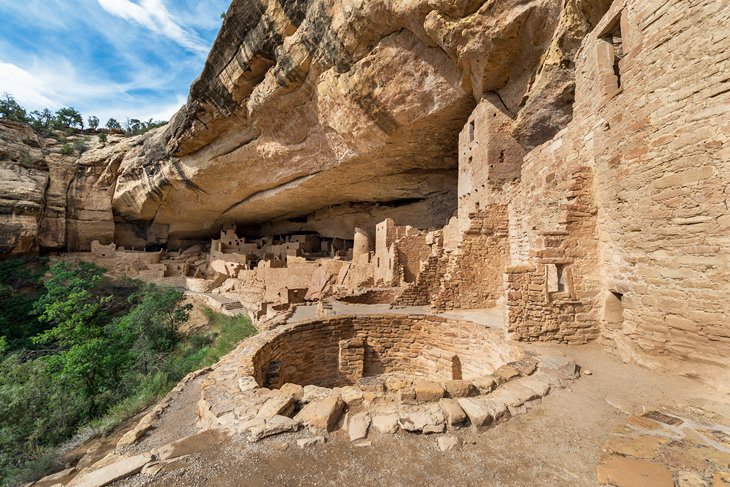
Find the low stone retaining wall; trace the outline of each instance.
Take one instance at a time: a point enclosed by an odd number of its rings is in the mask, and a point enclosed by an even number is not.
[[[488,426],[525,412],[554,387],[563,387],[565,383],[578,377],[577,365],[562,357],[537,357],[529,355],[503,338],[500,332],[474,323],[420,315],[374,315],[370,316],[342,316],[288,325],[266,331],[244,342],[218,364],[205,380],[199,406],[200,426],[204,428],[222,428],[248,435],[251,442],[275,434],[296,430],[304,426],[316,431],[332,431],[343,425],[354,440],[366,437],[370,426],[381,433],[394,433],[400,430],[422,433],[436,433],[468,425],[477,428]],[[459,358],[458,368],[453,360],[454,355]]]

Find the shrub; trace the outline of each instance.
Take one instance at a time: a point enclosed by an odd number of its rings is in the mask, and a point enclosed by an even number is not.
[[[73,142],[73,147],[76,152],[80,155],[84,153],[88,148],[88,147],[85,140],[79,139],[75,139]]]
[[[73,154],[73,147],[67,143],[65,143],[61,148],[61,153],[64,155],[69,155]]]
[[[106,133],[102,132],[103,133],[99,133],[99,141],[100,141],[102,145],[106,145],[107,141],[107,137],[108,138]]]

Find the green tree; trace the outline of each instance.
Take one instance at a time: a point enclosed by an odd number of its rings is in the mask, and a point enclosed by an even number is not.
[[[55,117],[51,111],[47,107],[42,111],[35,111],[31,112],[30,117],[30,124],[36,131],[41,132],[47,132],[52,126]]]
[[[4,98],[0,98],[0,118],[22,123],[28,123],[30,120],[25,109],[20,105],[16,101],[11,95],[5,93]]]
[[[135,368],[146,374],[153,370],[159,369],[162,359],[180,340],[179,325],[188,320],[190,310],[193,305],[177,306],[183,297],[182,292],[171,289],[163,289],[147,283],[136,293],[129,297],[129,302],[135,304],[131,311],[115,322],[115,342],[124,343],[126,348],[131,352]]]
[[[89,118],[88,116],[88,125],[92,130],[96,130],[98,127],[100,122],[98,117],[94,116],[90,116]]]
[[[83,129],[84,128],[83,117],[77,110],[72,107],[64,107],[56,111],[54,123],[54,127],[58,129],[66,129],[76,127]]]
[[[36,310],[41,321],[52,327],[32,339],[36,345],[44,345],[59,352],[47,357],[53,379],[71,388],[76,388],[89,403],[89,416],[96,414],[101,406],[98,396],[111,385],[110,381],[114,378],[117,355],[112,343],[104,333],[106,315],[105,306],[112,298],[93,291],[103,278],[104,270],[92,264],[81,262],[76,267],[64,262],[58,262],[51,267],[51,276],[44,284],[46,292],[36,303]]]
[[[106,126],[109,130],[121,130],[121,125],[116,119],[112,118],[110,118],[107,123]]]
[[[106,133],[102,132],[98,135],[100,141],[102,145],[106,145],[108,137]]]

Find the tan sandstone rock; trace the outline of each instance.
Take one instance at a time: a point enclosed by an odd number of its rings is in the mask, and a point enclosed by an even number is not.
[[[332,396],[308,403],[294,418],[300,421],[305,425],[317,429],[328,431],[333,431],[338,423],[343,412],[345,404],[339,396]]]

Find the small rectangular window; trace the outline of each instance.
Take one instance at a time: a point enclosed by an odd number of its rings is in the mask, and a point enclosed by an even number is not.
[[[475,137],[475,121],[471,120],[469,124],[469,142],[473,142]]]
[[[601,37],[601,39],[608,47],[610,54],[611,69],[616,79],[617,88],[622,87],[622,81],[621,62],[625,56],[625,50],[623,40],[621,25],[621,15],[619,15],[611,25],[604,33]],[[609,67],[607,65],[606,70],[608,71]]]

